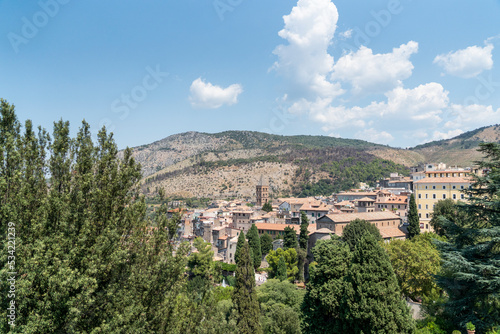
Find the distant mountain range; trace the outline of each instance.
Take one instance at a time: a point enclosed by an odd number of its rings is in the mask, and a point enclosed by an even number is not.
[[[143,168],[143,190],[148,195],[154,195],[159,187],[163,187],[168,196],[185,197],[253,197],[255,185],[262,175],[274,195],[305,195],[307,190],[327,192],[354,185],[363,178],[368,179],[393,171],[398,171],[403,174],[408,171],[408,167],[430,162],[443,162],[449,165],[468,166],[482,157],[477,148],[480,142],[500,142],[500,125],[493,125],[464,133],[451,139],[431,142],[408,149],[400,149],[359,140],[346,139],[323,136],[284,136],[248,131],[228,131],[214,134],[189,132],[173,135],[153,143],[133,148],[133,155]]]

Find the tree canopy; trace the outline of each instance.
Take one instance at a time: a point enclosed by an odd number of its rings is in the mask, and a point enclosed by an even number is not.
[[[365,220],[356,219],[352,221],[344,228],[342,238],[348,245],[351,250],[354,250],[355,246],[361,239],[366,232],[374,236],[377,241],[381,241],[382,239],[379,229],[373,224]]]
[[[411,194],[409,203],[408,216],[408,237],[411,239],[416,236],[420,234],[420,222],[416,203],[415,198],[413,194]]]
[[[284,230],[284,234],[283,247],[285,250],[291,248],[296,248],[298,244],[297,242],[297,238],[295,230],[291,227],[290,226],[286,226]]]
[[[251,252],[251,256],[253,260],[254,266],[255,269],[259,268],[261,263],[262,257],[261,246],[257,228],[255,224],[253,224],[248,232],[247,237],[249,245]]]

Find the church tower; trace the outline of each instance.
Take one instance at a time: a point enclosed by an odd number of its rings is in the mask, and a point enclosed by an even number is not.
[[[258,206],[262,206],[269,201],[268,185],[264,185],[263,179],[262,175],[259,183],[256,187],[256,205]]]

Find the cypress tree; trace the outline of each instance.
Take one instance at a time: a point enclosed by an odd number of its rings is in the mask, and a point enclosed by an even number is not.
[[[315,260],[317,264],[310,267],[310,279],[307,285],[307,289],[302,306],[303,322],[303,332],[308,333],[320,334],[327,333],[350,333],[346,323],[341,317],[342,303],[342,299],[346,291],[347,284],[345,280],[352,255],[347,244],[337,239],[318,241],[312,251]]]
[[[415,326],[405,302],[402,298],[399,286],[388,256],[372,234],[365,234],[356,246],[353,252],[351,265],[346,278],[348,286],[344,298],[343,317],[350,328],[350,332],[357,333],[411,333],[415,332]]]
[[[284,230],[284,235],[283,246],[284,250],[286,250],[290,248],[296,248],[298,244],[297,243],[297,239],[295,230],[289,226],[286,226]]]
[[[285,281],[287,278],[287,268],[286,263],[283,256],[280,256],[278,263],[277,270],[276,278],[280,280],[281,281]]]
[[[378,228],[373,224],[365,220],[357,219],[352,221],[344,228],[342,238],[348,245],[351,251],[353,251],[356,245],[360,240],[366,233],[373,235],[377,241],[381,241],[382,237]]]
[[[256,292],[255,277],[253,262],[250,255],[250,251],[248,243],[245,241],[243,246],[240,251],[239,260],[235,274],[236,278],[236,282],[232,298],[234,302],[237,314],[237,323],[238,333],[245,334],[262,333],[260,322],[260,310]]]
[[[243,231],[240,231],[240,233],[238,237],[238,241],[236,245],[235,256],[234,254],[235,262],[237,265],[238,263],[241,251],[242,248],[246,241],[245,235]]]
[[[469,321],[475,324],[479,331],[485,332],[499,323],[500,315],[500,238],[500,145],[496,143],[480,144],[480,150],[485,156],[486,160],[478,162],[480,169],[489,171],[485,176],[473,176],[473,183],[470,189],[464,191],[469,199],[466,203],[458,204],[455,208],[459,213],[454,217],[442,218],[442,227],[449,242],[439,242],[438,247],[441,251],[443,262],[442,274],[438,277],[438,284],[447,292],[449,299],[445,305],[445,313],[453,323],[463,326]]]
[[[272,241],[272,237],[266,232],[260,237],[261,247],[261,251],[262,255],[267,255],[272,248],[273,248]]]
[[[252,224],[252,225],[247,235],[247,237],[249,245],[252,255],[252,257],[254,265],[254,269],[256,269],[260,267],[262,256],[260,239],[259,237],[257,228],[255,224]]]
[[[408,235],[409,239],[411,239],[415,236],[420,234],[420,223],[415,199],[413,194],[411,194],[409,203],[408,220],[409,225],[408,228]]]
[[[299,244],[300,248],[307,250],[307,245],[309,236],[308,233],[309,220],[308,220],[307,216],[303,210],[301,213],[301,223],[300,227]]]

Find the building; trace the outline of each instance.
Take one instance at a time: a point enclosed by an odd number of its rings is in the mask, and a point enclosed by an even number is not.
[[[292,224],[284,224],[262,223],[256,223],[257,231],[258,229],[259,236],[264,235],[262,234],[267,233],[274,239],[278,238],[276,237],[282,238],[284,235],[284,231],[287,226],[295,230],[296,234],[299,235],[300,233],[300,225]],[[316,231],[316,224],[309,224],[308,229],[309,233]]]
[[[250,228],[252,223],[251,222],[251,218],[254,213],[253,211],[249,210],[236,210],[232,212],[232,220],[233,228],[237,229],[242,230],[246,233]]]
[[[375,211],[389,211],[394,213],[399,216],[403,219],[403,223],[406,222],[407,216],[407,210],[409,199],[408,194],[400,195],[395,195],[387,190],[383,190],[378,193],[377,199],[375,202]]]
[[[384,240],[397,239],[406,239],[406,232],[401,228],[402,222],[401,217],[391,212],[380,211],[378,212],[364,212],[341,214],[329,214],[324,216],[317,220],[316,228],[318,231],[326,228],[338,236],[342,236],[344,228],[352,221],[358,219],[365,220],[375,225],[379,230]]]
[[[420,227],[422,232],[432,231],[432,227],[429,224],[435,204],[440,200],[449,199],[456,201],[466,199],[463,190],[468,188],[473,183],[470,177],[471,171],[463,169],[447,169],[443,170],[433,169],[425,172],[426,177],[414,183],[414,190],[415,198],[420,220]]]
[[[366,197],[370,198],[374,200],[376,199],[377,193],[376,191],[351,191],[347,192],[342,192],[335,194],[336,200],[337,202],[358,200]]]
[[[256,187],[256,205],[259,206],[263,206],[264,204],[269,202],[269,189],[267,185],[264,185],[263,179],[262,176],[260,182]]]
[[[355,205],[355,208],[357,212],[375,212],[375,200],[371,198],[367,197],[363,197],[365,198],[358,199],[353,201]]]

